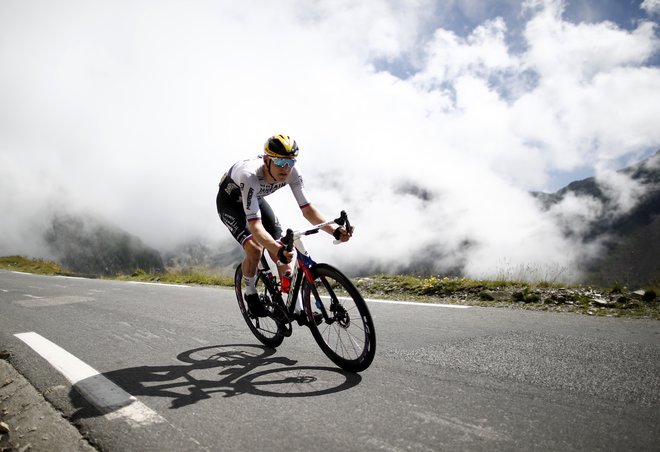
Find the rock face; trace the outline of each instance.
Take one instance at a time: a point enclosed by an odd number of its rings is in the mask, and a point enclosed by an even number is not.
[[[585,243],[600,241],[605,244],[604,251],[598,258],[585,263],[587,270],[586,283],[604,286],[617,283],[629,286],[660,286],[660,205],[660,150],[654,155],[639,163],[619,171],[618,174],[639,192],[633,200],[631,208],[621,211],[617,198],[622,193],[605,186],[608,182],[590,178],[573,182],[555,193],[535,193],[536,197],[549,212],[569,196],[590,200],[601,208],[599,214],[595,216],[587,227],[579,232],[568,227],[564,232],[568,235],[577,236]]]
[[[76,273],[107,276],[132,273],[139,269],[150,272],[164,272],[164,267],[162,257],[158,251],[145,245],[140,239],[114,226],[103,223],[91,217],[75,216],[63,214],[53,217],[51,224],[45,234],[45,239],[51,251],[57,258],[60,263]]]

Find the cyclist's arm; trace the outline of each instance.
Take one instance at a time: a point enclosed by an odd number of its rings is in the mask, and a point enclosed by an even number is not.
[[[256,175],[252,173],[239,175],[239,180],[243,205],[247,220],[249,229],[253,239],[260,245],[269,251],[270,255],[274,259],[282,245],[273,239],[273,238],[266,230],[261,220],[260,215],[259,199],[257,195],[259,188],[258,181]],[[285,253],[286,258],[291,260],[293,253]]]
[[[260,219],[256,219],[248,221],[248,226],[252,235],[254,240],[269,251],[272,256],[277,256],[279,250],[282,246],[279,242],[275,241],[271,235],[267,232]],[[289,260],[292,258],[293,254],[286,252],[285,254]]]
[[[320,211],[310,204],[308,204],[301,208],[304,217],[313,225],[324,223],[327,221]],[[328,225],[321,228],[326,232],[332,235],[335,229],[332,225]]]

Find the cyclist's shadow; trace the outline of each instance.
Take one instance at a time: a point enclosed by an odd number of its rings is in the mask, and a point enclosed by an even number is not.
[[[142,366],[120,369],[104,373],[103,377],[108,379],[132,396],[152,396],[172,399],[170,408],[175,409],[196,403],[202,400],[211,398],[212,394],[221,393],[223,397],[231,397],[246,393],[274,397],[312,397],[346,390],[360,383],[361,376],[332,367],[295,366],[298,362],[284,357],[276,357],[274,349],[258,345],[230,344],[197,348],[180,353],[176,358],[185,364],[157,366]],[[88,382],[82,381],[75,385],[70,398],[81,409],[73,416],[76,418],[91,417],[108,412],[101,407],[93,407],[80,397],[80,387],[76,391],[76,386],[84,387]],[[127,399],[124,404],[119,400],[113,409],[131,404],[133,399]]]

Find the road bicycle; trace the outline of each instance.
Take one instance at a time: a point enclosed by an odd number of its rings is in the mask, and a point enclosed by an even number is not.
[[[341,271],[327,264],[314,262],[302,242],[302,237],[317,233],[324,226],[335,224],[350,230],[350,224],[346,212],[342,211],[339,218],[312,227],[303,231],[288,230],[282,241],[289,251],[296,250],[289,293],[283,293],[281,283],[271,270],[266,257],[262,254],[258,268],[256,285],[260,299],[269,314],[265,317],[256,317],[250,314],[243,292],[242,264],[238,265],[235,274],[235,290],[241,313],[255,337],[265,345],[274,348],[280,345],[286,337],[291,336],[296,302],[300,295],[307,325],[320,348],[335,364],[347,371],[358,372],[367,369],[372,362],[376,352],[376,338],[374,324],[366,303],[356,287]]]

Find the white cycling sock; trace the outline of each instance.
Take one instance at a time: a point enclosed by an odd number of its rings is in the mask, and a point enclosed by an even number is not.
[[[256,281],[257,277],[256,275],[252,277],[243,276],[244,283],[245,289],[245,294],[248,295],[255,294],[257,293],[256,286]]]
[[[299,293],[296,300],[296,306],[293,312],[297,314],[303,310],[302,298],[301,297]]]

